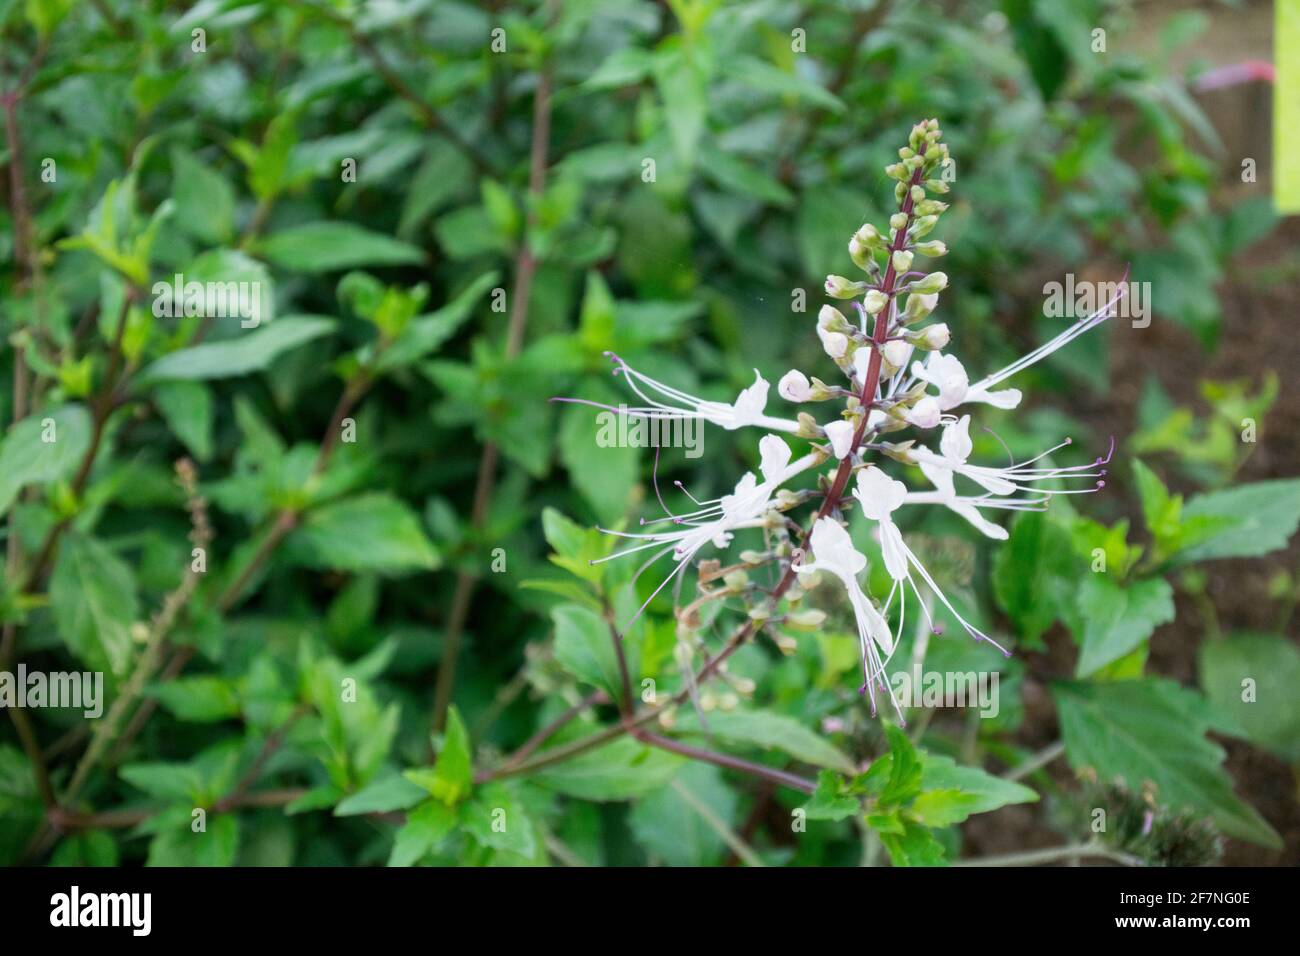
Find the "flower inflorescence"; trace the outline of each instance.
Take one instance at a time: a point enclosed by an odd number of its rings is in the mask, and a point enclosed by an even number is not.
[[[820,424],[808,411],[789,419],[766,414],[769,385],[760,373],[732,404],[702,400],[645,375],[612,354],[616,372],[645,404],[620,413],[654,419],[694,418],[731,430],[754,426],[770,432],[759,440],[761,480],[747,471],[728,495],[694,503],[695,510],[650,521],[670,528],[642,533],[606,531],[635,543],[610,557],[650,551],[641,572],[670,553],[675,566],[642,604],[637,616],[673,580],[680,586],[685,568],[708,546],[726,550],[738,530],[761,529],[769,541],[762,560],[778,562],[782,572],[776,587],[759,593],[759,604],[748,611],[757,628],[776,618],[778,603],[787,602],[787,621],[808,617],[796,605],[824,571],[843,588],[857,625],[864,678],[860,691],[868,696],[875,715],[878,689],[888,694],[900,721],[905,719],[886,672],[906,617],[908,591],[914,595],[929,626],[936,629],[924,587],[972,637],[1007,651],[960,615],[909,545],[893,517],[901,509],[936,505],[952,510],[989,538],[1005,539],[1008,533],[985,513],[1043,509],[1052,495],[1086,493],[1102,488],[1110,453],[1084,466],[1054,467],[1044,462],[1070,439],[1026,460],[998,467],[973,463],[969,407],[982,404],[1005,410],[1020,406],[1021,391],[996,386],[1110,318],[1121,291],[1098,310],[1007,367],[973,383],[958,357],[946,351],[952,337],[947,323],[929,321],[949,280],[943,271],[921,272],[920,260],[941,257],[948,251],[943,241],[927,239],[949,205],[930,196],[948,193],[948,184],[938,176],[950,157],[937,120],[931,119],[914,126],[897,162],[887,167],[898,205],[885,230],[867,222],[849,238],[848,252],[864,279],[828,275],[824,290],[834,300],[852,301],[856,322],[830,304],[820,309],[815,330],[824,350],[848,382],[837,387],[793,368],[778,381],[779,397],[796,405],[843,400],[841,413]],[[891,586],[883,600],[873,600],[858,580],[869,562],[846,531],[844,513],[855,504],[874,529]],[[806,532],[785,513],[816,498],[784,487],[791,479],[835,460],[835,474],[821,485],[821,503]],[[885,460],[917,468],[931,489],[914,491],[881,468]],[[811,443],[810,451],[797,458],[777,431]],[[884,439],[906,429],[914,436],[900,443]],[[938,430],[937,451],[922,442]]]

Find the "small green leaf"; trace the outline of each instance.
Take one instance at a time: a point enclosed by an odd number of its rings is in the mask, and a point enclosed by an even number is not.
[[[1149,638],[1157,627],[1173,620],[1175,614],[1172,587],[1160,577],[1136,581],[1123,588],[1101,573],[1087,576],[1079,587],[1078,610],[1084,629],[1081,639],[1082,648],[1075,676],[1084,677],[1095,673],[1107,665],[1127,655]]]
[[[341,570],[397,573],[437,568],[440,562],[439,555],[425,534],[418,516],[401,500],[383,492],[371,492],[352,498],[330,503],[310,511],[285,544],[287,553],[296,560],[311,567]]]
[[[424,768],[405,771],[406,778],[422,787],[435,797],[449,806],[453,806],[465,798],[471,790],[473,777],[471,746],[468,733],[456,708],[452,706],[448,712],[445,737],[435,765],[431,770]]]
[[[280,355],[331,332],[335,327],[334,320],[322,317],[304,316],[285,316],[231,340],[201,344],[165,355],[144,370],[140,377],[142,383],[175,379],[196,380],[227,378],[264,370]]]
[[[373,813],[386,813],[410,808],[426,798],[426,790],[396,774],[390,774],[375,779],[361,789],[339,801],[334,810],[334,816],[349,816]]]
[[[137,619],[139,611],[135,578],[130,566],[99,541],[71,531],[62,541],[50,583],[50,594],[56,626],[62,639],[79,659],[97,668],[104,667],[121,675],[127,670],[132,650],[131,626]]]
[[[322,221],[288,228],[259,241],[253,245],[253,251],[279,267],[294,271],[317,273],[335,270],[377,266],[414,265],[424,261],[424,253],[417,247],[352,223],[336,221]]]

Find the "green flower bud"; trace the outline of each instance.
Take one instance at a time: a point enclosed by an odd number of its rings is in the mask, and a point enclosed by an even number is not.
[[[891,262],[896,274],[902,275],[910,269],[913,259],[913,255],[910,251],[900,250],[894,252],[891,258]]]
[[[910,176],[910,171],[903,162],[887,165],[884,170],[889,177],[901,180],[905,180]]]
[[[948,283],[948,278],[944,272],[934,272],[911,284],[908,291],[913,293],[930,294],[939,292],[946,288]]]
[[[941,350],[947,346],[950,340],[950,330],[946,323],[938,323],[919,330],[905,331],[904,336],[907,342],[919,348],[929,351]]]
[[[914,203],[922,203],[926,198],[926,194],[924,189],[919,185],[913,185],[910,190],[910,196]]]
[[[888,305],[889,297],[883,292],[876,289],[872,289],[866,293],[864,300],[864,307],[867,312],[872,315],[876,315]]]
[[[908,186],[906,182],[899,182],[895,184],[894,194],[895,202],[901,204],[908,193]]]
[[[870,248],[859,240],[858,236],[854,235],[849,241],[848,248],[851,259],[858,268],[869,271],[874,259]]]
[[[804,631],[812,631],[820,628],[826,618],[825,612],[818,609],[808,609],[787,615],[786,620],[787,625],[792,629]]]
[[[908,297],[903,314],[903,324],[913,324],[926,318],[933,310],[937,304],[938,294],[924,294],[914,293]]]
[[[922,243],[919,243],[914,246],[915,251],[927,257],[933,258],[945,255],[948,251],[946,245],[943,241],[936,240]]]
[[[917,216],[923,216],[938,215],[945,211],[949,208],[948,204],[944,202],[936,200],[926,200],[917,204],[914,211]]]
[[[861,243],[871,248],[877,248],[882,245],[883,240],[879,232],[873,224],[869,223],[865,223],[854,233],[854,238],[858,239]]]
[[[889,222],[892,229],[896,231],[901,230],[906,228],[908,223],[908,215],[904,213],[900,212],[892,215]]]
[[[905,160],[910,158],[916,154],[914,150],[909,147],[903,147],[898,150],[899,159]]]
[[[947,183],[941,180],[935,179],[928,179],[924,181],[924,186],[927,191],[938,194],[945,194],[950,191]]]
[[[922,216],[916,220],[913,226],[911,236],[913,240],[920,239],[929,233],[936,225],[939,217],[936,215]]]
[[[833,298],[842,299],[849,299],[854,298],[866,291],[868,285],[865,281],[853,282],[841,276],[833,275],[828,275],[824,287],[827,294]]]
[[[839,333],[843,334],[853,331],[853,328],[843,314],[833,306],[823,305],[819,311],[818,322],[818,327],[821,331]]]

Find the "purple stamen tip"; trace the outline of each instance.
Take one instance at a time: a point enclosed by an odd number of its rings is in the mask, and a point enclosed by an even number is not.
[[[1106,487],[1106,482],[1103,480],[1098,480],[1096,487],[1099,489]]]
[[[1064,441],[1064,444],[1068,445],[1072,444],[1072,437],[1067,436]]]

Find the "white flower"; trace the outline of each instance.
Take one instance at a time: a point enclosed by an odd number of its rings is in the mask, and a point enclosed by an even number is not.
[[[823,428],[827,437],[830,441],[836,458],[841,460],[852,452],[852,440],[854,432],[854,426],[848,421],[841,419],[826,424]]]
[[[800,371],[791,368],[778,382],[778,394],[783,398],[792,402],[804,402],[810,400],[812,392],[808,378]]]
[[[760,442],[761,470],[764,480],[760,483],[751,472],[745,472],[731,493],[712,500],[695,502],[700,509],[681,515],[669,515],[657,522],[671,521],[678,530],[649,533],[634,533],[600,529],[603,533],[643,542],[625,550],[592,562],[599,563],[648,549],[658,549],[641,571],[671,551],[677,566],[645,601],[627,626],[631,625],[666,585],[680,574],[702,547],[711,543],[719,549],[729,546],[733,532],[744,528],[761,527],[772,496],[787,480],[825,460],[824,454],[814,451],[791,463],[792,454],[787,444],[777,436],[767,435]]]
[[[895,584],[885,605],[887,611],[896,591],[900,596],[900,631],[905,617],[906,583],[916,595],[924,613],[929,617],[929,612],[911,576],[911,570],[915,570],[927,586],[954,617],[968,634],[978,640],[988,641],[1009,657],[1008,652],[981,631],[971,625],[958,613],[908,546],[892,518],[892,513],[907,501],[907,487],[874,466],[869,466],[858,472],[854,496],[859,501],[864,517],[877,522],[884,563]]]
[[[1105,465],[1110,461],[1113,445],[1105,458],[1098,458],[1089,464],[1059,468],[1032,467],[1035,463],[1053,452],[1071,444],[1070,438],[1026,461],[998,468],[969,464],[968,459],[974,447],[969,436],[970,415],[965,415],[954,423],[945,427],[941,438],[939,455],[921,446],[909,451],[911,458],[919,464],[924,474],[941,493],[956,495],[952,491],[954,474],[968,478],[993,495],[1007,496],[1026,491],[1042,496],[1033,503],[1041,503],[1052,495],[1090,493],[1104,487]],[[1034,487],[1038,483],[1053,479],[1098,478],[1093,488],[1058,490]],[[993,537],[1006,537],[996,533]]]
[[[614,374],[621,374],[636,395],[648,404],[638,407],[616,407],[581,399],[554,397],[555,401],[589,405],[629,416],[656,419],[701,419],[728,430],[749,426],[759,426],[770,430],[797,433],[800,427],[797,421],[764,415],[770,385],[756,369],[754,383],[741,391],[734,403],[704,400],[662,383],[636,370],[612,352],[606,352],[615,365]]]
[[[991,392],[984,386],[971,386],[966,372],[961,362],[954,356],[934,351],[924,365],[918,362],[913,364],[911,373],[914,377],[939,388],[938,403],[941,410],[946,411],[965,403],[983,403],[1006,409],[1015,408],[1022,398],[1019,390],[1013,389]]]
[[[904,416],[905,420],[919,428],[926,429],[936,427],[940,422],[942,416],[940,402],[931,396],[921,398]]]
[[[809,535],[814,561],[796,566],[795,570],[801,573],[823,570],[833,575],[844,585],[855,616],[863,663],[864,681],[861,691],[869,692],[873,717],[876,711],[875,691],[876,685],[888,692],[901,722],[905,724],[901,709],[885,674],[885,667],[895,648],[894,640],[885,619],[862,590],[856,576],[866,567],[867,559],[853,547],[850,537],[835,519],[828,516],[818,519]]]

